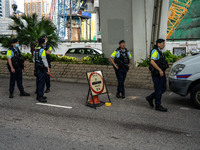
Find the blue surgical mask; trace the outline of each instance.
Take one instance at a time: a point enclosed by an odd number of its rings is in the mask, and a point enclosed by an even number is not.
[[[20,44],[16,44],[15,48],[16,46],[18,49],[19,45]]]

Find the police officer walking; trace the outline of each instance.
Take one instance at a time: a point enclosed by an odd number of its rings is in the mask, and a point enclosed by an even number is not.
[[[126,48],[125,41],[123,40],[122,39],[119,43],[119,48],[118,48],[111,54],[110,59],[111,63],[112,63],[115,70],[117,79],[118,81],[118,85],[116,97],[119,98],[125,98],[125,93],[124,84],[127,73],[129,69],[129,66],[131,62],[132,57],[130,53]]]
[[[48,44],[48,40],[47,36],[43,36],[43,38],[45,41],[45,45],[42,47],[45,49],[46,53],[46,57],[49,67],[50,69],[51,67],[51,58],[50,54],[52,53],[52,47]],[[50,75],[47,74],[45,80],[46,84],[46,88],[45,93],[49,93],[50,91],[50,84],[51,86],[50,81]]]
[[[167,112],[167,108],[165,108],[161,105],[161,101],[162,95],[166,90],[166,77],[165,70],[169,67],[164,55],[162,52],[162,50],[165,46],[165,40],[163,39],[158,39],[156,42],[156,44],[153,49],[152,49],[150,53],[151,55],[150,67],[149,68],[151,72],[152,78],[154,85],[154,89],[155,91],[150,95],[146,97],[146,99],[151,107],[153,108],[154,106],[153,101],[155,98],[155,110],[165,112]]]
[[[15,80],[17,81],[17,85],[20,92],[20,96],[30,96],[30,94],[25,92],[22,83],[22,70],[25,70],[24,61],[24,60],[21,55],[21,53],[19,49],[19,43],[17,39],[12,39],[11,43],[11,47],[8,49],[7,53],[8,63],[8,67],[10,74],[10,82],[9,91],[10,93],[9,98],[13,98],[13,94],[15,85]]]
[[[35,70],[36,80],[36,84],[37,88],[36,86],[37,92],[36,90],[37,95],[36,99],[40,102],[45,103],[47,102],[45,95],[44,97],[44,93],[45,79],[47,74],[50,74],[50,71],[46,57],[46,53],[44,49],[43,48],[44,44],[45,46],[45,40],[43,38],[39,38],[38,41],[39,44],[38,45],[35,49],[34,53],[34,57],[33,59],[35,63]]]

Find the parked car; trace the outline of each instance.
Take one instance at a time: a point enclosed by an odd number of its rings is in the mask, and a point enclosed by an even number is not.
[[[7,55],[7,51],[0,51],[0,55],[4,55],[3,56]]]
[[[102,54],[102,51],[98,49],[94,48],[88,48],[84,47],[82,48],[78,47],[80,48],[69,48],[65,54],[66,56],[75,57],[78,59],[83,59],[84,57],[93,55]]]
[[[194,104],[200,109],[200,66],[200,54],[198,54],[200,53],[189,56],[188,56],[174,63],[170,71],[169,78],[169,86],[170,88],[173,92],[182,96],[185,96],[189,94],[190,92],[190,97]]]

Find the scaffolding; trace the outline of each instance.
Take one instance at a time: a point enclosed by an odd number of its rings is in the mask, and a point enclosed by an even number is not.
[[[188,11],[188,9],[190,6],[192,2],[192,0],[174,0],[171,5],[168,12],[168,20],[167,33],[167,37],[165,38],[169,39],[173,33],[184,17]]]

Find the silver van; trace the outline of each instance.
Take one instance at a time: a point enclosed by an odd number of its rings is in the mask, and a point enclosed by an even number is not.
[[[171,90],[172,91],[177,94],[182,95],[180,96],[185,96],[189,94],[191,99],[195,105],[196,107],[200,109],[200,53],[199,53],[188,56],[174,63],[170,71],[169,78],[169,86]]]

